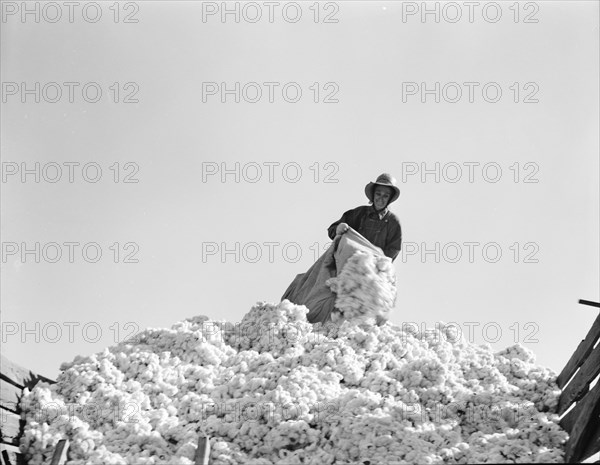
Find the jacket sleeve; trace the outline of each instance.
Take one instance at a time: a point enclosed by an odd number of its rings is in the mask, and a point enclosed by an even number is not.
[[[401,249],[402,237],[402,233],[400,224],[398,220],[394,218],[394,221],[391,226],[390,229],[391,236],[388,242],[383,253],[394,261],[397,257]]]
[[[358,212],[360,208],[359,206],[357,209],[349,210],[345,212],[339,220],[331,224],[328,228],[328,234],[329,238],[333,240],[335,238],[335,234],[337,227],[340,223],[345,223],[354,229],[358,229]]]

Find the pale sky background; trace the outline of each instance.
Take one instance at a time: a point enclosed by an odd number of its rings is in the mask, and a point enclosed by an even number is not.
[[[57,184],[10,176],[2,184],[2,243],[97,242],[104,253],[98,264],[84,262],[78,247],[73,264],[65,256],[57,263],[35,263],[31,254],[23,264],[19,255],[3,256],[1,285],[2,353],[12,360],[54,379],[61,363],[105,348],[136,328],[167,327],[189,316],[200,315],[237,322],[258,301],[276,302],[297,273],[305,272],[328,241],[325,229],[346,210],[367,203],[363,186],[385,171],[399,179],[402,195],[391,207],[400,219],[406,244],[499,243],[503,257],[496,263],[486,263],[478,247],[472,264],[465,245],[459,263],[435,262],[433,255],[397,258],[398,296],[392,323],[414,322],[432,327],[437,321],[475,324],[474,342],[485,343],[482,326],[492,323],[503,335],[493,346],[497,351],[518,341],[535,352],[539,363],[559,372],[593,322],[597,309],[576,304],[579,298],[599,301],[599,4],[595,1],[537,1],[536,23],[523,23],[525,1],[521,2],[520,21],[515,24],[509,2],[501,2],[503,17],[496,23],[486,22],[478,9],[471,24],[463,2],[463,18],[456,24],[411,16],[402,22],[402,2],[337,1],[336,23],[314,23],[309,2],[301,2],[303,17],[295,24],[284,21],[279,8],[270,24],[266,5],[260,22],[221,22],[216,15],[203,22],[201,2],[138,2],[137,24],[113,23],[110,2],[104,3],[102,20],[90,25],[76,12],[74,22],[20,22],[18,14],[1,23],[2,83],[97,82],[105,93],[99,103],[86,103],[77,90],[72,104],[65,94],[59,103],[21,103],[19,96],[3,94],[1,137],[3,171],[10,163],[99,163],[104,174],[97,183],[86,183],[76,168],[74,183],[68,183],[66,168]],[[217,95],[202,101],[202,83],[297,82],[304,92],[298,104],[284,102],[279,85],[273,102],[221,102]],[[418,95],[402,99],[402,82],[448,83],[479,82],[472,104],[465,93],[458,103],[421,101]],[[202,257],[203,244],[214,243],[232,248],[237,244],[277,242],[272,264],[266,247],[257,263],[235,262],[233,255]],[[457,183],[404,175],[413,164],[460,164],[465,170]],[[224,162],[231,169],[237,161],[253,177],[253,162],[263,167],[263,177],[255,183],[202,175],[207,164]],[[117,81],[122,86],[129,81],[138,84],[137,104],[112,103],[110,86]],[[138,243],[137,263],[113,263],[111,244]],[[337,103],[314,103],[310,86],[318,81],[323,97],[327,81],[338,84]],[[137,163],[136,183],[114,183],[110,166],[117,162],[126,175],[125,162]],[[484,102],[480,89],[486,82],[498,82],[504,94],[497,104]],[[503,169],[498,183],[485,182],[480,167],[495,162]],[[294,162],[303,170],[297,183],[286,182],[281,167]],[[98,343],[85,342],[81,329],[87,323],[102,330]],[[282,257],[282,246],[296,243],[303,255],[295,263]],[[528,82],[536,83],[538,103],[523,103]],[[524,263],[528,242],[537,243],[536,263]],[[479,162],[470,184],[465,162]],[[271,184],[265,163],[279,162]],[[509,87],[517,81],[521,88],[517,104]],[[520,243],[519,263],[514,263],[511,244]],[[535,166],[537,183],[522,182]],[[513,181],[515,162],[520,168],[521,181]],[[76,324],[73,341],[69,341],[68,324]],[[35,342],[35,323],[40,323],[40,342]],[[24,336],[21,324],[34,332]],[[335,182],[322,182],[328,173]]]

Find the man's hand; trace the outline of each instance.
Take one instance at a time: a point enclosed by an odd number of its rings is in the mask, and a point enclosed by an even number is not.
[[[337,226],[336,231],[336,235],[341,235],[348,231],[349,227],[346,223],[341,223]]]

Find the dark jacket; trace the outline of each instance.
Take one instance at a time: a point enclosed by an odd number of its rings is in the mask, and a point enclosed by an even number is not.
[[[372,206],[361,206],[345,212],[340,220],[333,223],[328,229],[328,235],[330,239],[334,239],[337,226],[341,223],[346,223],[362,235],[373,244],[379,247],[383,250],[384,254],[393,260],[397,257],[401,249],[402,234],[400,224],[398,219],[389,209],[382,220]]]

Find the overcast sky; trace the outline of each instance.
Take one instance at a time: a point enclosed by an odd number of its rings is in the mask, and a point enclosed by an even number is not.
[[[236,323],[258,301],[277,302],[296,274],[306,271],[328,244],[326,228],[347,210],[367,203],[363,187],[384,171],[397,177],[402,195],[391,207],[402,223],[404,248],[395,262],[399,295],[391,322],[433,326],[437,322],[455,322],[474,343],[490,343],[499,350],[518,341],[535,352],[539,363],[559,372],[590,326],[598,310],[576,304],[579,298],[599,301],[599,58],[598,1],[482,2],[477,6],[428,2],[425,16],[420,2],[280,2],[270,10],[268,3],[227,3],[230,13],[222,15],[221,2],[149,2],[82,4],[71,12],[66,4],[27,3],[33,11],[23,16],[22,2],[3,2],[1,41],[2,89],[2,354],[49,377],[56,377],[60,363],[80,354],[92,354],[146,327],[166,327],[186,317],[202,314]]]

